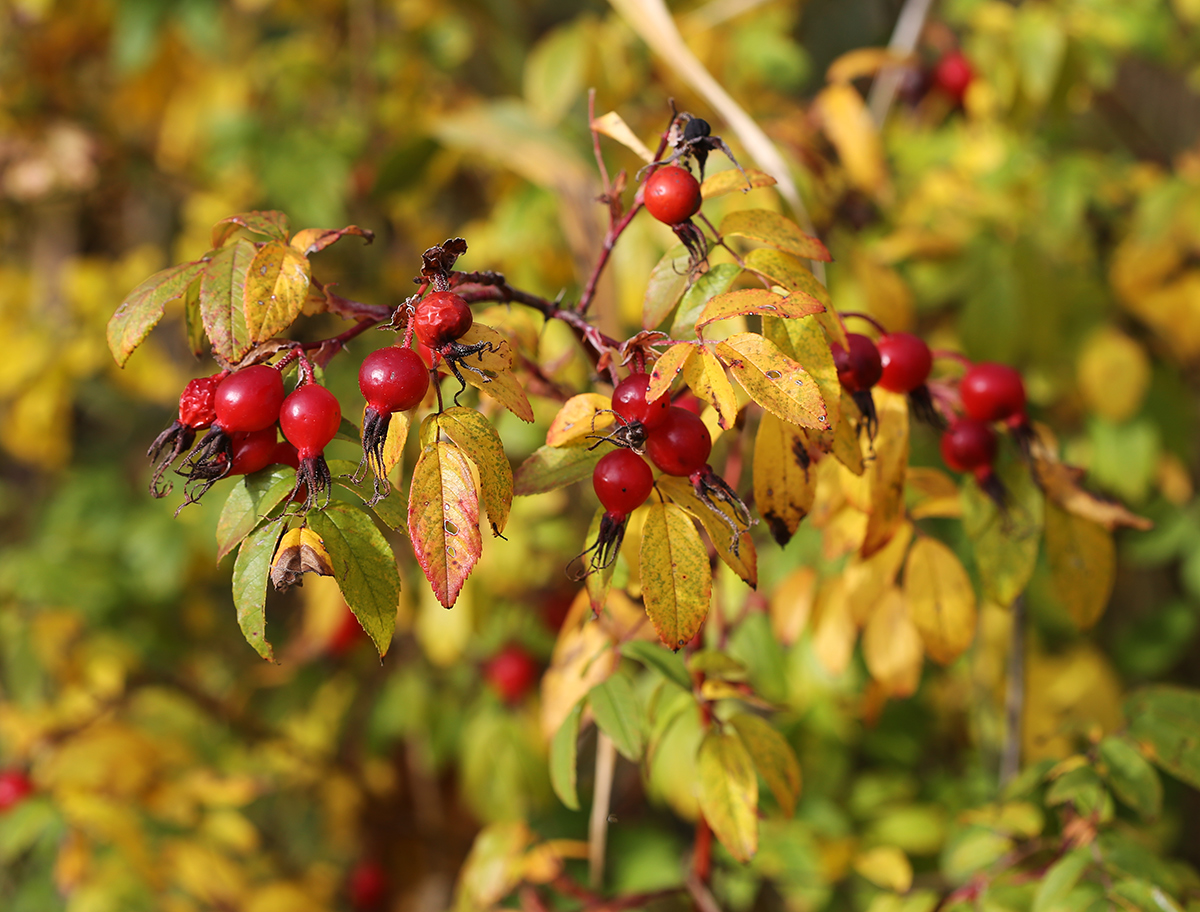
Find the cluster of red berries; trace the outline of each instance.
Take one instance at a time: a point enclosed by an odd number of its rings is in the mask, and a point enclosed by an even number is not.
[[[870,390],[877,385],[886,390],[907,395],[915,413],[923,419],[936,425],[940,423],[926,383],[932,368],[932,354],[924,341],[908,332],[883,333],[877,343],[861,333],[847,333],[847,347],[834,343],[831,348],[840,383],[851,395],[863,416],[868,435],[873,437],[878,423]]]
[[[328,494],[331,481],[322,453],[340,426],[341,412],[336,396],[307,377],[287,396],[279,368],[261,364],[190,381],[180,397],[178,419],[153,442],[148,453],[155,463],[150,492],[158,498],[167,495],[171,486],[162,487],[160,478],[172,461],[191,450],[176,471],[187,480],[185,504],[195,502],[218,480],[231,475],[250,474],[273,464],[287,464],[297,468],[297,493],[306,489],[306,506],[312,506],[320,493]],[[193,449],[192,444],[199,429],[207,431]],[[285,440],[278,440],[277,426]]]
[[[1003,494],[993,470],[999,444],[993,424],[1003,421],[1021,441],[1029,435],[1029,424],[1025,409],[1026,394],[1021,375],[1010,366],[993,362],[981,362],[970,367],[960,381],[959,390],[964,415],[954,419],[941,438],[940,447],[944,463],[955,471],[973,473],[982,488],[1001,500]]]

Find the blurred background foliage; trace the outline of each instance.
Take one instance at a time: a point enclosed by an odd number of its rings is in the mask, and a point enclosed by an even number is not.
[[[318,276],[355,300],[395,304],[409,294],[422,249],[459,234],[471,243],[464,269],[488,268],[543,296],[576,296],[603,238],[586,112],[588,87],[649,143],[669,120],[668,99],[712,122],[750,160],[702,98],[606,3],[565,0],[2,0],[0,23],[0,766],[28,771],[35,794],[0,816],[0,906],[7,910],[237,909],[252,912],[349,908],[355,865],[376,860],[388,871],[387,909],[444,909],[457,873],[480,824],[525,817],[542,837],[584,838],[587,822],[551,797],[536,694],[508,702],[486,685],[480,669],[509,642],[546,662],[573,593],[560,570],[583,539],[590,508],[569,491],[517,501],[508,542],[493,542],[454,611],[443,611],[407,567],[398,638],[382,666],[348,627],[336,589],[315,580],[269,606],[281,664],[265,666],[240,638],[228,593],[229,565],[213,566],[216,503],[182,512],[147,496],[144,448],[170,417],[183,382],[210,369],[188,354],[182,327],[158,333],[119,371],[105,350],[104,324],[125,293],[154,269],[202,254],[217,219],[252,208],[284,209],[297,227],[358,224],[377,233],[371,248],[348,240],[318,257]],[[1140,682],[1167,680],[1200,687],[1200,503],[1196,502],[1200,267],[1200,5],[1194,0],[948,0],[936,5],[917,52],[924,69],[959,46],[977,71],[961,108],[910,78],[880,136],[812,104],[831,62],[850,49],[886,44],[902,5],[898,0],[690,1],[671,5],[679,29],[694,53],[785,152],[816,227],[836,258],[827,275],[835,303],[981,359],[1006,360],[1023,370],[1035,409],[1095,486],[1156,520],[1155,531],[1121,535],[1117,591],[1099,627],[1079,635],[1039,568],[1030,587],[1025,759],[1059,758],[1121,725],[1121,695]],[[984,604],[975,648],[952,668],[927,671],[915,697],[891,703],[868,687],[860,659],[836,676],[825,670],[812,640],[753,614],[728,644],[763,694],[784,707],[783,728],[800,755],[806,786],[795,820],[764,820],[761,853],[749,868],[721,863],[714,888],[727,909],[918,908],[992,859],[962,812],[994,798],[1009,613]],[[673,727],[643,780],[631,763],[617,767],[607,888],[625,893],[680,883],[694,809],[680,789],[698,729]],[[1170,779],[1162,816],[1125,834],[1162,881],[1195,890],[1200,853],[1200,795]],[[638,325],[647,273],[673,241],[665,227],[638,219],[618,246],[595,309],[603,325],[624,337]],[[765,597],[803,562],[836,574],[811,529],[761,560]],[[862,852],[880,846],[904,851],[927,894],[886,895]],[[545,374],[573,391],[590,383],[568,335],[548,327],[538,347]],[[514,460],[538,446],[556,403],[539,399],[534,429],[496,417]],[[353,402],[354,356],[331,364],[330,383]],[[914,463],[937,465],[935,437],[914,437]],[[606,142],[609,170],[641,166],[632,153]],[[770,203],[714,200],[712,210]],[[745,601],[728,579],[728,606]],[[330,333],[320,317],[305,332]]]

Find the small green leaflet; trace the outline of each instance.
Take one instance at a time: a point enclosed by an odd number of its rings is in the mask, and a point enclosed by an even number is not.
[[[687,669],[678,654],[664,648],[660,645],[646,640],[632,640],[621,645],[620,649],[621,655],[635,660],[656,671],[667,680],[688,692],[692,691],[692,681]]]
[[[164,315],[166,305],[187,293],[191,283],[205,269],[206,260],[177,265],[154,274],[133,289],[120,305],[107,325],[107,339],[110,350],[118,365],[123,367],[132,353],[143,341]]]
[[[588,698],[598,727],[611,738],[618,751],[628,759],[636,763],[641,759],[645,746],[645,721],[643,711],[629,678],[625,675],[618,673],[593,687]]]
[[[581,440],[578,444],[560,447],[541,446],[519,466],[514,475],[514,492],[516,496],[525,496],[543,493],[589,478],[596,464],[605,451],[604,448],[588,449],[594,441]]]
[[[247,535],[293,490],[295,483],[295,471],[289,467],[277,466],[245,477],[231,490],[218,520],[216,534],[219,561],[234,550]]]
[[[261,657],[273,662],[273,650],[265,636],[265,604],[271,564],[275,549],[283,530],[282,525],[273,523],[264,526],[243,541],[235,561],[232,577],[232,592],[239,625],[247,641]]]
[[[581,700],[572,709],[551,740],[549,768],[552,786],[556,794],[565,806],[572,810],[580,810],[580,804],[577,792],[577,751],[581,717],[585,701]]]
[[[745,864],[756,853],[758,844],[758,785],[753,761],[738,734],[711,729],[705,736],[697,755],[700,808],[717,838],[736,860]]]

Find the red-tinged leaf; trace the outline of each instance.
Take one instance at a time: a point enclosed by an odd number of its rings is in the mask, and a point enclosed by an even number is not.
[[[792,817],[801,789],[801,770],[794,751],[784,736],[762,717],[748,713],[740,713],[730,718],[729,722],[743,742],[757,770],[769,787],[786,816]]]
[[[185,295],[194,279],[205,269],[206,261],[202,260],[177,265],[156,273],[134,288],[117,309],[107,325],[107,339],[110,350],[118,365],[124,366],[133,352],[162,318],[167,304]]]
[[[874,458],[868,462],[866,475],[870,488],[871,503],[866,534],[862,548],[862,556],[867,557],[884,546],[904,521],[905,507],[904,490],[909,451],[909,427],[907,399],[905,395],[877,388],[872,391],[878,418],[878,428],[873,442]]]
[[[217,524],[216,535],[218,547],[218,562],[234,550],[241,542],[294,488],[295,470],[285,466],[276,466],[269,469],[244,477],[231,491],[224,505]]]
[[[446,607],[452,607],[464,583],[481,554],[482,542],[480,533],[478,496],[467,457],[456,445],[434,442],[425,446],[414,469],[409,497],[409,533],[417,558],[438,600]]]
[[[755,442],[753,461],[753,477],[755,505],[778,545],[786,545],[812,507],[816,488],[816,465],[809,447],[809,437],[803,429],[783,421],[770,412],[764,412],[760,420]]]
[[[356,236],[364,238],[369,245],[375,237],[373,232],[355,225],[351,225],[340,229],[324,229],[308,228],[297,232],[290,240],[290,246],[306,257],[328,247],[345,236]]]
[[[842,413],[840,404],[844,393],[839,380],[833,359],[829,336],[820,319],[831,315],[836,320],[836,315],[823,312],[814,315],[812,319],[782,319],[764,315],[762,322],[764,337],[776,345],[783,353],[803,367],[814,380],[826,406],[830,429],[837,429]]]
[[[273,650],[265,635],[265,602],[272,560],[279,540],[282,534],[282,527],[277,524],[268,524],[255,532],[243,541],[234,564],[232,579],[232,591],[239,626],[248,642],[260,656],[273,662]]]
[[[975,594],[970,580],[960,561],[950,549],[939,541],[921,536],[912,546],[905,567],[904,594],[912,621],[920,633],[926,652],[936,661],[944,665],[953,661],[969,647],[974,638],[977,618]]]
[[[543,493],[575,483],[591,476],[596,463],[605,452],[605,448],[590,449],[586,442],[582,441],[571,445],[560,447],[543,446],[530,455],[517,469],[514,475],[514,492],[517,497]]]
[[[694,394],[714,407],[717,413],[719,426],[724,430],[733,427],[737,419],[739,408],[737,396],[727,374],[724,366],[713,352],[710,346],[706,345],[696,348],[695,356],[686,363],[684,373],[685,381]]]
[[[489,421],[478,411],[462,407],[451,407],[436,417],[438,425],[466,454],[478,467],[483,500],[494,535],[499,535],[505,528],[513,497],[513,473],[501,439]]]
[[[253,211],[230,216],[217,222],[212,231],[212,247],[217,248],[221,247],[240,229],[245,229],[253,233],[284,242],[288,241],[289,225],[287,217],[284,213],[272,210],[266,211]]]
[[[243,291],[243,304],[246,326],[250,341],[257,343],[270,338],[286,330],[301,313],[312,276],[308,258],[281,241],[271,241],[259,248],[248,268]]]
[[[696,346],[689,343],[679,343],[670,347],[655,363],[650,373],[650,379],[646,394],[646,400],[652,402],[669,391],[672,385],[696,350]]]
[[[688,273],[689,255],[683,245],[677,245],[669,250],[652,270],[648,280],[643,305],[643,328],[649,330],[657,328],[666,318],[680,300],[688,284]]]
[[[640,568],[644,602],[649,615],[662,642],[674,651],[687,644],[699,629],[707,613],[712,591],[712,575],[707,553],[692,520],[683,509],[674,504],[656,503],[649,507],[641,538]]]
[[[570,398],[562,407],[551,423],[546,436],[547,446],[560,447],[581,440],[589,435],[601,432],[613,423],[614,418],[609,397],[596,393],[584,393]]]
[[[816,238],[806,234],[793,222],[778,213],[767,210],[741,210],[730,213],[721,223],[719,233],[726,237],[742,237],[762,243],[805,259],[830,262],[832,258],[824,244]]]
[[[825,311],[824,305],[807,293],[795,292],[785,297],[764,289],[742,289],[715,296],[709,301],[696,324],[696,329],[699,333],[707,324],[740,315],[754,315],[781,318],[798,318]]]
[[[798,364],[786,356],[772,343],[760,335],[753,333],[738,333],[718,344],[717,352],[752,399],[785,421],[804,427],[823,429],[828,427],[826,406],[812,377]]]
[[[744,174],[735,167],[709,175],[701,185],[701,195],[706,200],[733,192],[772,186],[778,181],[769,174],[755,169],[746,169]]]
[[[689,340],[696,338],[696,321],[707,304],[713,297],[727,292],[734,282],[743,272],[742,267],[736,264],[726,263],[712,266],[692,283],[683,296],[672,324],[670,336],[678,340]]]
[[[701,522],[719,557],[752,588],[757,587],[757,555],[755,546],[748,530],[741,531],[738,538],[738,555],[732,554],[733,526],[741,527],[731,506],[723,502],[714,500],[715,510],[698,497],[688,479],[663,475],[657,481],[657,487],[675,503]]]
[[[244,239],[239,240],[215,252],[204,272],[200,290],[200,307],[203,324],[215,354],[226,363],[234,363],[241,359],[252,347],[245,321],[243,305],[246,274],[256,252],[254,244]]]
[[[719,841],[738,862],[746,863],[756,854],[758,843],[758,781],[752,757],[740,737],[733,733],[726,733],[714,728],[705,735],[697,755],[700,809]]]
[[[308,522],[313,531],[320,536],[331,560],[334,576],[346,602],[364,630],[371,638],[381,657],[386,654],[393,636],[401,584],[396,562],[391,546],[368,515],[358,507],[343,503],[334,503],[324,510],[310,512]]]

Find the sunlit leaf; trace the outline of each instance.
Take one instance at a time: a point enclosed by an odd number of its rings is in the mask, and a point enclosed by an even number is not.
[[[482,551],[479,523],[478,498],[467,457],[456,445],[436,442],[425,446],[414,469],[409,497],[409,536],[422,569],[439,601],[446,607],[452,606]]]
[[[839,425],[841,413],[841,400],[846,394],[838,379],[830,345],[830,339],[819,319],[824,314],[819,314],[812,319],[800,319],[786,320],[768,316],[763,318],[763,335],[790,358],[800,364],[812,377],[826,405],[829,428],[836,429]]]
[[[301,312],[307,294],[311,276],[308,258],[282,241],[271,241],[259,248],[247,270],[244,287],[244,316],[249,339],[256,343],[270,338],[288,329]]]
[[[647,330],[656,329],[666,318],[682,297],[688,284],[688,274],[689,254],[682,244],[668,250],[652,271],[648,279],[643,304],[642,327]]]
[[[748,713],[740,713],[730,717],[729,722],[743,742],[758,772],[767,784],[786,816],[792,816],[801,790],[801,770],[795,753],[785,737],[765,720],[759,716]]]
[[[713,729],[704,736],[697,755],[700,809],[716,837],[737,861],[745,863],[756,853],[758,846],[758,821],[757,816],[758,794],[757,777],[751,756],[738,735]]]
[[[540,447],[517,468],[514,474],[514,492],[517,497],[543,493],[580,481],[591,476],[596,463],[607,449],[599,447],[591,450],[585,441],[561,447],[546,446]]]
[[[591,121],[591,129],[620,143],[635,153],[640,158],[647,163],[655,161],[653,153],[628,126],[617,112],[609,112]]]
[[[751,168],[745,170],[745,174],[735,168],[707,175],[701,186],[701,194],[705,200],[737,191],[773,186],[778,183],[775,178],[761,171]]]
[[[494,399],[518,417],[527,422],[534,421],[534,414],[524,389],[510,369],[513,361],[512,349],[507,339],[494,329],[476,322],[458,341],[465,345],[481,342],[491,342],[493,351],[486,350],[468,356],[463,363],[483,372],[484,376],[464,367],[460,367],[463,378],[472,386]]]
[[[911,864],[905,854],[895,846],[877,846],[861,853],[854,861],[854,868],[856,872],[879,887],[899,893],[906,893],[912,886],[913,872]]]
[[[912,620],[920,633],[927,653],[940,664],[949,664],[965,651],[974,640],[976,625],[976,601],[969,577],[954,553],[939,541],[923,536],[918,538],[910,550],[905,570],[904,593]]]
[[[683,509],[674,504],[655,503],[650,505],[642,533],[640,561],[641,580],[646,609],[662,642],[674,650],[686,645],[699,629],[708,610],[712,589],[712,576],[707,552],[691,519]]]
[[[307,257],[328,247],[345,236],[355,236],[362,237],[369,245],[375,237],[373,232],[355,225],[351,225],[340,229],[323,229],[309,228],[298,231],[290,240],[290,246]]]
[[[372,639],[381,657],[387,652],[392,640],[400,591],[400,579],[393,550],[368,515],[359,508],[347,504],[335,503],[322,511],[310,513],[308,519],[310,525],[321,538],[330,556],[336,580],[346,602],[364,630]]]
[[[762,243],[805,259],[831,262],[832,258],[824,244],[816,238],[802,232],[796,224],[781,214],[765,209],[739,210],[728,214],[720,224],[719,231],[722,236],[742,237]]]
[[[505,528],[513,496],[513,473],[501,440],[493,425],[478,411],[461,407],[451,407],[437,416],[438,427],[478,466],[482,496],[494,534],[499,535]]]
[[[865,625],[882,597],[893,585],[906,557],[913,532],[912,524],[904,520],[886,544],[869,556],[864,557],[861,553],[854,555],[847,561],[843,573],[846,583],[846,593],[851,612],[858,625]]]
[[[1111,595],[1116,575],[1116,553],[1111,533],[1100,525],[1069,513],[1053,504],[1047,504],[1045,514],[1045,530],[1046,550],[1054,591],[1079,629],[1092,627],[1102,615]]]
[[[333,570],[329,555],[319,535],[306,526],[292,528],[285,533],[277,546],[271,565],[270,578],[273,587],[278,590],[286,589],[298,582],[303,574],[311,572],[321,576],[333,576]]]
[[[671,337],[678,340],[689,340],[696,338],[696,322],[700,314],[712,298],[728,291],[732,284],[743,273],[741,266],[731,263],[713,265],[691,285],[684,294],[679,304],[670,332]]]
[[[276,466],[269,469],[244,477],[232,488],[218,519],[216,533],[218,550],[217,559],[221,560],[228,554],[293,490],[295,482],[295,471],[288,467]]]
[[[864,476],[868,481],[870,493],[870,511],[862,549],[863,557],[869,556],[885,545],[903,522],[905,506],[904,490],[909,451],[909,416],[907,399],[904,395],[877,388],[871,391],[878,416],[878,428],[873,442],[874,458],[868,462]]]
[[[800,292],[811,296],[829,308],[831,301],[828,292],[802,260],[790,254],[770,247],[763,247],[750,251],[744,258],[744,263],[748,269],[791,292]],[[831,314],[831,319],[836,323],[836,317]]]
[[[852,657],[857,631],[846,597],[844,577],[835,576],[824,581],[818,592],[813,614],[813,649],[817,658],[829,674],[836,677],[844,673]]]
[[[623,674],[615,674],[590,689],[588,700],[599,728],[612,739],[614,745],[621,754],[633,762],[639,762],[645,747],[645,722],[641,706],[629,678]]]
[[[239,239],[215,252],[205,268],[200,289],[200,308],[203,324],[215,354],[230,363],[236,362],[249,351],[252,345],[246,325],[243,304],[247,271],[256,253],[255,246],[249,240]]]
[[[567,400],[552,421],[546,435],[547,446],[560,447],[572,443],[592,434],[601,432],[613,423],[614,418],[609,397],[596,393],[582,393]]]
[[[265,635],[265,604],[271,564],[276,544],[282,534],[282,527],[276,524],[268,524],[246,538],[240,546],[233,570],[232,583],[233,598],[239,625],[247,641],[261,657],[273,662],[273,650]]]
[[[699,348],[691,343],[678,343],[667,349],[655,362],[649,374],[650,378],[645,397],[646,401],[652,402],[668,392],[675,380],[684,369],[689,360]]]
[[[785,355],[772,343],[756,333],[738,333],[717,344],[717,352],[752,399],[785,421],[804,427],[823,428],[827,426],[827,414],[824,402],[814,381],[804,369]]]
[[[785,297],[763,289],[742,289],[721,294],[712,298],[705,307],[696,324],[698,332],[710,323],[741,315],[771,316],[777,318],[799,318],[824,311],[824,305],[805,293],[796,292]]]
[[[582,713],[585,704],[581,701],[574,706],[551,740],[549,768],[552,787],[562,803],[571,810],[579,810],[580,806],[577,790],[577,749]]]
[[[882,195],[887,189],[888,183],[882,144],[878,131],[859,92],[849,84],[838,83],[828,86],[817,95],[814,105],[819,114],[825,134],[836,149],[850,182],[859,189],[872,196]]]
[[[551,657],[550,665],[541,678],[541,728],[547,739],[557,731],[572,709],[595,685],[604,680],[616,669],[620,656],[613,647],[613,641],[594,613],[587,592],[579,591],[559,632]]]
[[[755,546],[748,529],[743,529],[732,507],[722,501],[713,500],[716,511],[697,496],[689,479],[664,475],[657,480],[657,487],[675,503],[701,522],[720,558],[742,579],[753,588],[757,585],[757,555]],[[731,553],[735,526],[741,530],[738,538],[738,554]]]
[[[525,868],[525,854],[535,837],[523,821],[507,821],[488,825],[479,832],[458,874],[453,909],[457,912],[471,912],[491,908],[515,888],[522,878]]]
[[[808,440],[802,429],[781,420],[769,412],[763,412],[756,435],[753,459],[753,481],[756,507],[776,542],[782,546],[788,542],[812,507],[815,494],[816,473],[808,447]]]
[[[162,318],[167,304],[184,296],[195,278],[206,268],[207,261],[196,261],[177,265],[156,273],[133,289],[114,313],[107,326],[107,337],[109,348],[118,365],[124,366],[133,352]]]
[[[724,367],[708,345],[695,347],[694,356],[685,363],[684,370],[685,381],[694,394],[702,400],[712,405],[717,413],[717,424],[723,429],[734,428],[739,410],[739,406],[736,394]]]
[[[872,677],[884,687],[889,696],[903,698],[914,694],[920,681],[924,652],[920,634],[912,620],[903,593],[894,585],[885,590],[869,615],[862,637],[863,658]]]
[[[929,518],[957,518],[962,516],[963,512],[959,488],[956,482],[944,471],[930,467],[920,466],[909,466],[906,475],[906,487],[910,493],[909,516],[914,520]]]
[[[217,248],[222,247],[238,230],[243,228],[261,236],[286,242],[289,230],[289,221],[284,213],[274,210],[241,213],[226,217],[215,224],[212,233],[212,247]]]

